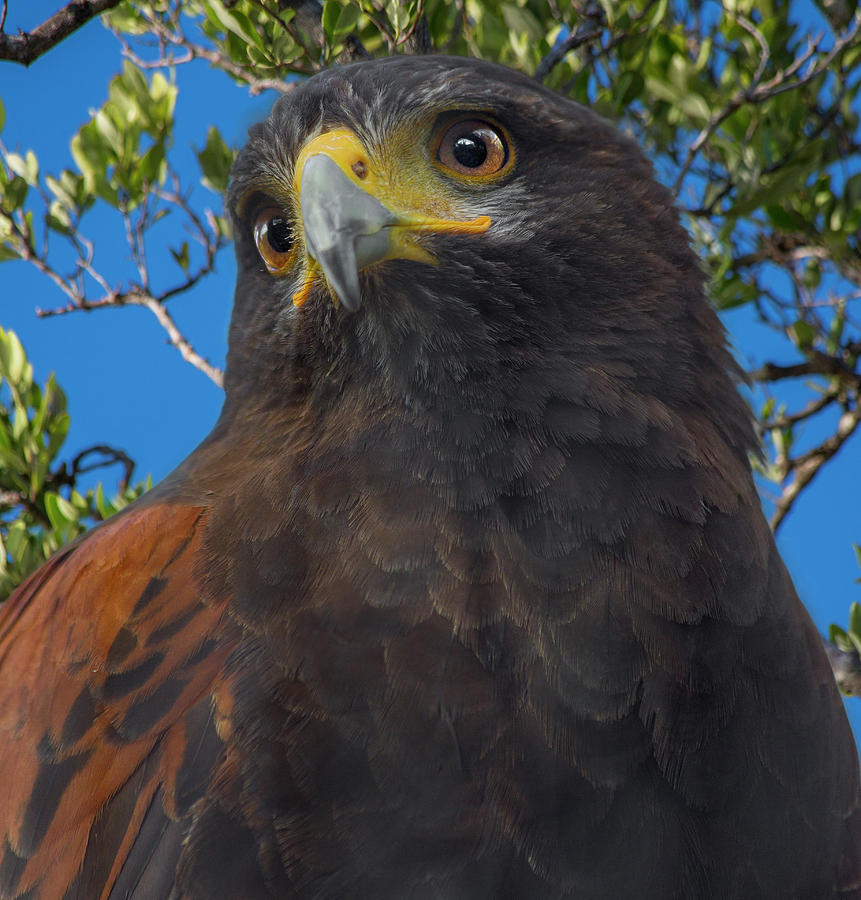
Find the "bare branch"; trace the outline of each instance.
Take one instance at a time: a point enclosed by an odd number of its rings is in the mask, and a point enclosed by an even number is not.
[[[757,27],[746,18],[742,16],[738,16],[736,20],[740,26],[754,37],[760,47],[760,61],[751,83],[751,87],[754,88],[760,84],[771,55],[769,46],[765,38]]]
[[[18,218],[0,208],[0,217],[6,221],[10,228],[10,236],[14,243],[14,248],[21,258],[29,262],[45,275],[74,303],[77,298],[77,293],[59,273],[45,261],[35,248],[30,234],[26,226],[26,221],[22,216]],[[5,155],[5,150],[0,143],[0,151]]]
[[[584,14],[584,22],[563,41],[554,47],[550,51],[539,63],[534,73],[534,77],[538,82],[543,82],[555,66],[564,59],[566,55],[579,47],[601,36],[604,21],[603,12],[598,3],[589,3]]]
[[[123,47],[123,55],[142,69],[158,69],[188,63],[198,59],[206,60],[210,65],[247,84],[252,97],[270,89],[283,93],[289,92],[295,86],[277,78],[258,78],[245,66],[239,64],[217,49],[194,43],[184,33],[179,15],[173,12],[168,22],[142,9],[143,15],[153,36],[159,41],[159,56],[150,60],[141,57],[119,31],[111,29]],[[320,70],[321,64],[313,68],[290,66],[290,72],[302,75],[310,75]],[[183,52],[177,54],[167,48],[175,48]],[[284,22],[279,16],[279,22]]]
[[[164,305],[151,297],[139,297],[134,302],[147,308],[153,313],[168,335],[170,343],[179,351],[183,359],[205,374],[219,387],[223,387],[223,374],[221,370],[213,365],[198,353],[180,331]]]
[[[810,356],[804,362],[788,365],[780,365],[768,362],[758,369],[749,373],[750,378],[755,381],[770,382],[796,377],[813,376],[837,377],[854,381],[861,377],[849,367],[840,359],[814,350],[809,352]]]
[[[765,432],[775,429],[785,429],[790,428],[801,422],[808,420],[838,401],[840,397],[840,393],[834,389],[826,392],[820,397],[809,403],[796,413],[786,413],[762,423],[761,430]]]
[[[16,35],[8,35],[0,33],[0,59],[18,63],[28,66],[42,55],[97,15],[118,5],[122,0],[73,0],[29,33],[20,32]],[[3,20],[0,24],[0,29],[5,22],[6,14],[6,1],[3,5]]]
[[[16,506],[25,504],[28,498],[23,494],[19,492],[10,490],[0,490],[0,507],[8,507],[12,508]]]
[[[775,505],[775,511],[770,521],[773,530],[777,531],[800,493],[815,477],[829,460],[835,456],[855,431],[861,421],[861,404],[856,402],[854,409],[847,410],[841,418],[835,433],[815,448],[793,460],[788,460],[784,463],[787,474],[792,474],[792,479],[783,489]]]
[[[167,333],[170,344],[178,350],[183,358],[221,387],[223,373],[196,351],[189,340],[181,333],[164,305],[166,301],[193,288],[202,278],[213,270],[217,253],[227,242],[210,213],[206,228],[201,217],[194,211],[181,191],[178,176],[168,169],[173,190],[156,189],[148,194],[134,216],[125,208],[119,209],[125,228],[127,242],[141,282],[124,291],[110,286],[107,280],[93,265],[93,244],[82,235],[77,227],[66,237],[78,255],[71,275],[62,275],[49,262],[47,240],[41,253],[36,249],[34,235],[22,210],[8,212],[0,207],[0,218],[6,222],[9,234],[4,241],[22,258],[51,280],[68,299],[64,306],[48,310],[36,308],[36,316],[43,317],[66,314],[75,311],[89,311],[101,308],[137,305],[150,309]],[[186,272],[183,280],[158,294],[151,292],[144,233],[152,221],[152,205],[156,200],[177,207],[187,216],[196,239],[202,246],[205,259],[195,272]],[[92,277],[104,294],[94,299],[87,296],[83,278],[84,273]],[[7,153],[0,141],[0,159]],[[41,192],[47,205],[49,200]]]
[[[745,104],[757,105],[784,92],[797,89],[827,71],[837,56],[854,44],[861,29],[861,12],[857,12],[851,26],[843,36],[835,42],[831,50],[820,58],[803,73],[795,77],[819,49],[819,41],[810,41],[805,52],[784,70],[779,71],[773,78],[766,82],[760,81],[768,57],[762,56],[756,77],[747,88],[738,91],[722,109],[713,114],[709,121],[690,145],[685,161],[678,173],[673,190],[678,194],[697,154],[724,121]],[[750,32],[753,26],[747,27],[739,19],[739,23]],[[762,36],[754,29],[758,41]]]
[[[133,291],[125,293],[117,291],[109,293],[95,300],[91,300],[81,296],[76,297],[63,307],[48,309],[36,308],[36,315],[41,318],[67,314],[76,311],[90,311],[102,308],[135,305],[144,307],[150,310],[167,333],[170,344],[177,349],[184,360],[192,365],[208,377],[219,387],[223,387],[223,374],[219,368],[213,365],[196,351],[191,343],[181,332],[165,306],[163,301],[192,287],[209,269],[205,267],[180,285],[166,291],[157,298],[146,293]]]
[[[118,463],[123,466],[124,473],[119,485],[120,492],[124,491],[131,481],[136,463],[123,450],[106,445],[92,445],[81,451],[71,460],[66,477],[70,480],[70,484],[75,482],[79,475]],[[103,458],[83,466],[84,459],[94,454],[100,454]]]
[[[182,47],[185,53],[181,55],[164,54],[155,60],[145,60],[133,51],[128,43],[117,35],[123,46],[123,55],[142,69],[158,69],[191,62],[196,59],[202,59],[208,62],[214,67],[242,81],[248,85],[250,95],[255,96],[267,90],[275,90],[282,93],[286,93],[293,89],[295,85],[279,79],[266,79],[256,78],[244,67],[234,62],[220,52],[189,42],[184,36],[180,37],[171,33],[174,45]],[[314,74],[310,71],[303,71],[298,74]]]

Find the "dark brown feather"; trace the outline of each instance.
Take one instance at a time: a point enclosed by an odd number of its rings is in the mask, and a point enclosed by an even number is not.
[[[50,562],[6,606],[0,626],[0,897],[45,900],[339,898],[642,898],[646,900],[861,897],[858,757],[823,649],[782,565],[761,512],[746,458],[755,441],[722,330],[704,297],[701,273],[666,193],[632,143],[586,110],[505,69],[472,60],[400,58],[332,70],[281,99],[238,158],[230,198],[240,264],[223,414],[212,435],[148,498]],[[319,127],[350,126],[376,154],[400,127],[425,141],[438,114],[479,110],[506,126],[518,160],[507,178],[462,200],[495,220],[486,236],[438,235],[429,241],[439,266],[394,259],[363,273],[364,305],[350,315],[317,286],[300,311],[291,304],[296,278],[274,278],[262,267],[239,197],[268,190],[289,207],[292,166],[301,145]]]

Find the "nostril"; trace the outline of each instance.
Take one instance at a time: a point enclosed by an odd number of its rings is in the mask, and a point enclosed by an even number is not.
[[[367,163],[362,159],[358,159],[352,163],[351,168],[358,179],[363,180],[367,174]]]

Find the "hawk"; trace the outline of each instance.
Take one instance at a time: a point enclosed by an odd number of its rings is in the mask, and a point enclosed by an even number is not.
[[[315,76],[279,100],[238,156],[228,197],[239,266],[222,413],[211,434],[158,488],[47,563],[4,606],[0,628],[0,897],[9,900],[265,900],[269,898],[549,898],[662,900],[861,897],[858,757],[827,659],[765,524],[747,462],[755,437],[722,329],[704,294],[703,275],[670,198],[633,142],[591,112],[500,66],[468,59],[402,57],[345,66]]]

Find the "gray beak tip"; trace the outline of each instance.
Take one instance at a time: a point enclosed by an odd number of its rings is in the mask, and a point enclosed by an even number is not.
[[[333,160],[323,153],[310,157],[304,165],[300,197],[307,249],[310,255],[319,262],[331,289],[346,310],[354,313],[361,306],[362,300],[359,272],[363,267],[386,257],[390,247],[389,227],[397,223],[397,217],[378,200],[350,181]]]

